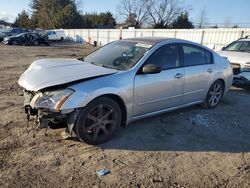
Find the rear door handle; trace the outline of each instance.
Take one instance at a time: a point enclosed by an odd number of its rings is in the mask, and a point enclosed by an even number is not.
[[[174,77],[178,79],[182,78],[183,76],[183,74],[177,73]]]
[[[212,73],[213,71],[212,67],[211,69],[210,67],[207,71],[208,73]]]

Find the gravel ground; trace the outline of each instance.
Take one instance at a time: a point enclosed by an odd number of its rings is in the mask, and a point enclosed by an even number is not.
[[[22,89],[17,86],[17,81],[21,73],[29,66],[31,62],[37,59],[51,57],[70,57],[74,58],[84,56],[94,48],[77,45],[54,45],[48,47],[0,46],[0,182],[0,187],[142,187],[250,187],[250,99],[250,90],[233,88],[224,98],[220,105],[216,109],[208,110],[196,106],[131,123],[126,129],[120,129],[110,142],[97,146],[92,146],[79,142],[76,138],[65,140],[61,138],[62,129],[48,131],[48,136],[44,136],[44,132],[40,131],[34,139],[32,135],[31,127],[26,128],[26,121],[22,106],[23,97],[19,95]],[[105,176],[99,177],[95,172],[106,169],[112,172]]]

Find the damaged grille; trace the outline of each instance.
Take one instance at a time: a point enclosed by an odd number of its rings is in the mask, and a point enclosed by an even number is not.
[[[233,74],[236,75],[240,73],[241,72],[241,68],[240,64],[232,63],[231,62],[231,66],[233,70]]]

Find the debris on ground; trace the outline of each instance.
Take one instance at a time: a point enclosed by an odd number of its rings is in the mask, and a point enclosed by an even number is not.
[[[99,176],[103,176],[107,175],[111,173],[109,170],[99,170],[101,171],[97,171],[97,173]]]
[[[75,180],[74,179],[74,177],[72,175],[70,178],[69,176],[69,181]]]
[[[63,140],[64,138],[64,140],[72,138],[72,135],[68,133],[68,132],[64,130],[61,134]]]
[[[215,123],[214,120],[212,120],[207,117],[203,115],[197,114],[195,114],[190,120],[193,125],[195,125],[209,127],[213,125]]]
[[[152,182],[162,182],[163,181],[162,177],[154,177],[152,180]]]

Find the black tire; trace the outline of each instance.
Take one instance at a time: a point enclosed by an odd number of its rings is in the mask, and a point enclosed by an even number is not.
[[[15,41],[12,41],[11,45],[18,45],[18,42],[14,40]]]
[[[201,105],[204,107],[210,109],[215,108],[220,102],[223,96],[224,92],[224,83],[223,85],[222,81],[218,80],[214,82],[209,89],[207,94],[205,102]]]
[[[64,41],[64,37],[61,37],[60,41],[63,42]]]
[[[36,46],[39,46],[40,45],[39,41],[34,41],[34,43],[32,43]]]
[[[23,46],[27,46],[27,43],[25,42],[20,44]]]
[[[81,112],[76,122],[75,129],[76,134],[80,140],[88,144],[95,145],[103,143],[109,140],[113,135],[117,129],[121,124],[122,117],[121,112],[121,110],[118,104],[113,100],[109,98],[105,97],[101,97],[94,100],[87,105]]]

